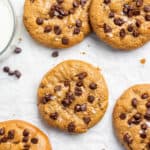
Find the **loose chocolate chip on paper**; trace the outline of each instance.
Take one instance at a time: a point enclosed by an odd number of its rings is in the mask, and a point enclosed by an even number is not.
[[[11,76],[12,76],[16,73],[14,71],[10,70],[9,70],[8,74]]]
[[[15,70],[14,72],[15,76],[19,79],[21,76],[22,75],[20,71],[19,70]]]
[[[54,57],[58,57],[59,56],[59,52],[57,51],[52,52],[52,55],[50,56]]]
[[[14,51],[14,53],[18,54],[22,52],[22,49],[20,47],[16,47]]]
[[[10,68],[8,66],[4,66],[6,67],[3,67],[3,71],[7,73],[9,72]]]

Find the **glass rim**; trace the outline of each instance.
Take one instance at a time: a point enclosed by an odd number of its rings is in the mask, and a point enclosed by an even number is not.
[[[10,1],[11,0],[5,0],[7,1],[11,11],[13,19],[13,30],[11,34],[10,38],[7,44],[0,53],[0,55],[4,55],[2,54],[5,53],[12,42],[15,35],[15,29],[16,31],[15,25],[16,27],[16,22],[15,13],[12,5]]]

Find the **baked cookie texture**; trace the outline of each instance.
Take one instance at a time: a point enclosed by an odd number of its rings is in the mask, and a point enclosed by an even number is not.
[[[36,127],[26,122],[18,120],[12,120],[8,121],[0,122],[0,150],[52,150],[50,143],[47,136],[40,130]]]
[[[150,0],[93,0],[91,4],[90,13],[90,18],[93,29],[99,38],[105,42],[109,45],[115,48],[123,50],[131,50],[140,47],[150,40]]]
[[[90,128],[96,124],[103,116],[106,110],[108,102],[108,92],[106,84],[104,79],[99,69],[85,62],[77,60],[68,60],[59,64],[47,73],[43,78],[41,82],[40,86],[38,90],[38,104],[39,110],[44,119],[48,122],[48,124],[54,127],[73,133],[81,133],[85,132]]]
[[[82,41],[85,37],[90,31],[88,12],[89,7],[91,0],[25,0],[24,11],[24,15],[23,19],[25,27],[33,38],[46,46],[56,48],[67,48],[72,46]]]
[[[126,150],[150,150],[150,84],[143,84],[139,85],[136,85],[132,87],[125,91],[121,97],[118,100],[114,108],[113,117],[113,122],[115,129],[117,135],[122,144],[125,146]]]

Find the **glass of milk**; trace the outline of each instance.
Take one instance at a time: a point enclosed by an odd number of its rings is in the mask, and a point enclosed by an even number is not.
[[[14,41],[15,43],[16,27],[16,20],[12,5],[11,4],[9,0],[0,0],[0,19],[1,17],[0,26],[0,60],[1,60],[10,54],[12,49],[13,49]]]

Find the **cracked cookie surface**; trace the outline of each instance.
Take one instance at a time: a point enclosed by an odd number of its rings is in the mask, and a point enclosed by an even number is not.
[[[150,84],[142,84],[140,85],[136,85],[130,88],[124,92],[122,96],[118,99],[114,108],[113,117],[113,122],[115,129],[118,138],[124,146],[125,146],[126,150],[150,150],[150,101]]]
[[[50,143],[47,136],[40,130],[36,127],[26,122],[18,120],[12,120],[8,121],[0,122],[0,150],[52,150],[51,147]]]
[[[91,5],[90,12],[90,18],[93,29],[96,33],[100,39],[107,43],[109,45],[115,48],[125,50],[131,50],[140,47],[150,40],[150,1],[148,0],[93,0]]]
[[[90,31],[89,20],[88,15],[88,11],[91,0],[25,0],[24,11],[24,16],[23,18],[26,29],[27,29],[31,36],[39,42],[49,47],[58,48],[67,48],[72,46],[82,41],[85,37]]]
[[[40,86],[38,90],[38,104],[39,110],[44,119],[48,122],[49,125],[56,127],[69,132],[75,133],[79,133],[86,132],[90,128],[96,124],[103,116],[106,110],[108,102],[108,92],[106,84],[104,79],[99,69],[85,62],[76,60],[69,60],[63,62],[59,64],[47,73],[43,78],[41,82]]]

